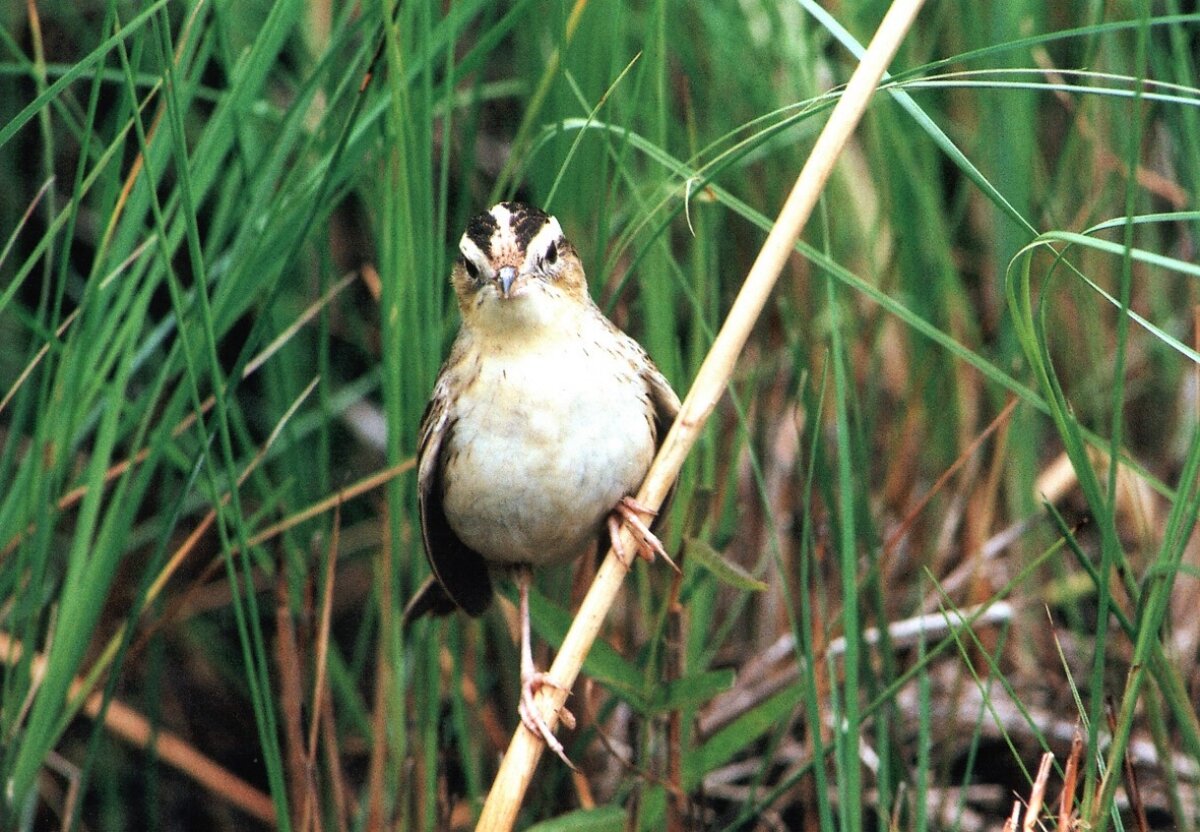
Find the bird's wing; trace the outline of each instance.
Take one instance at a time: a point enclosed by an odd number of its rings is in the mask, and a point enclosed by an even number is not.
[[[642,373],[654,408],[656,447],[661,447],[666,435],[679,412],[681,403],[679,398],[666,379],[654,364],[647,358],[647,369]]]
[[[642,350],[645,360],[645,368],[642,373],[653,408],[653,424],[655,431],[656,450],[661,448],[667,434],[679,413],[681,401],[663,374]],[[668,513],[677,487],[677,481],[671,486],[664,498],[654,521],[651,525],[652,530],[657,530]]]
[[[442,480],[447,452],[450,447],[455,421],[450,393],[451,377],[449,367],[451,360],[440,374],[420,427],[418,445],[418,483],[419,509],[425,552],[438,582],[452,601],[473,617],[482,614],[490,603],[493,592],[486,562],[482,556],[462,542],[449,525],[443,506],[444,485]],[[435,612],[446,611],[442,605],[430,608]]]

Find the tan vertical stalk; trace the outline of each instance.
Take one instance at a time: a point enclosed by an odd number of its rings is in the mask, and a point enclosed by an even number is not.
[[[658,509],[714,407],[724,392],[737,359],[773,287],[813,209],[836,160],[862,116],[882,76],[911,25],[923,0],[894,0],[817,141],[728,314],[636,499],[652,509]],[[553,727],[564,702],[616,596],[627,569],[611,551],[602,564],[549,672],[563,688],[541,687],[538,702],[548,723]],[[507,832],[512,826],[545,745],[521,724],[510,744],[484,806],[476,832]],[[625,530],[622,538],[626,551],[634,551],[634,538]]]

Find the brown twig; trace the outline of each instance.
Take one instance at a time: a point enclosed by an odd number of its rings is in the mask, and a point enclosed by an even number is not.
[[[289,801],[293,827],[303,832],[308,832],[308,827],[302,820],[301,809],[310,790],[310,775],[305,756],[302,728],[303,696],[301,651],[289,604],[288,575],[285,567],[276,571],[275,589],[276,601],[275,609],[276,627],[275,651],[278,676],[280,709],[287,773]]]
[[[1133,815],[1135,828],[1140,832],[1150,832],[1150,827],[1132,758],[1127,747],[1122,762],[1125,784],[1131,811]],[[1117,732],[1116,709],[1115,702],[1109,697],[1106,703],[1106,716],[1111,734],[1115,736]]]
[[[323,697],[326,686],[326,670],[330,637],[334,579],[336,572],[335,567],[339,550],[341,517],[339,504],[335,509],[332,531],[332,537],[326,559],[326,565],[319,617],[319,623],[314,646],[315,659],[313,673],[311,703],[311,719],[305,755],[309,772],[316,772],[318,734],[325,711]],[[315,778],[310,780],[312,787],[306,795],[301,830],[308,830],[310,822],[315,824],[319,821]]]
[[[373,738],[367,768],[367,830],[384,829],[384,785],[388,755],[387,728],[390,671],[387,635],[392,631],[393,602],[392,595],[393,555],[390,535],[384,534],[377,564],[378,574],[379,607],[381,616],[379,630],[380,636],[376,652],[376,662],[371,725]],[[385,529],[388,521],[385,516]]]
[[[667,780],[670,785],[668,791],[667,832],[685,832],[688,812],[688,797],[683,785],[683,714],[677,706],[668,713],[667,732]],[[672,582],[666,629],[667,649],[667,672],[669,681],[675,682],[685,677],[685,630],[684,609],[679,597],[682,586],[682,574],[677,572]]]
[[[1038,827],[1038,817],[1043,805],[1050,772],[1054,757],[1053,753],[1047,752],[1042,755],[1039,767],[1031,792],[1022,828],[1023,832],[1034,832]]]
[[[1057,832],[1071,832],[1075,827],[1074,800],[1082,757],[1084,742],[1082,734],[1077,725],[1064,772],[1064,779],[1062,792],[1060,796],[1057,826]]]
[[[658,510],[703,427],[726,388],[736,362],[784,265],[793,254],[795,243],[807,221],[841,151],[860,120],[882,76],[921,7],[923,0],[894,0],[816,143],[730,310],[636,498],[640,504]],[[620,588],[628,568],[610,551],[567,634],[549,675],[558,683],[541,687],[538,704],[548,724],[553,727],[569,692]],[[513,737],[484,806],[477,829],[486,832],[506,832],[511,829],[545,744],[522,725]],[[628,529],[622,532],[622,543],[628,551],[636,544]]]
[[[914,524],[917,518],[935,496],[939,494],[952,477],[957,473],[991,435],[1008,422],[1019,400],[1013,395],[1002,410],[982,432],[978,434],[936,481],[921,497],[886,540],[883,548],[885,564],[881,564],[880,569],[886,568],[886,560],[890,558]]]

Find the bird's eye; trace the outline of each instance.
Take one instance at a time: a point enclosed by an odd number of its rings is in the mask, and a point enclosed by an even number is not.
[[[558,258],[558,250],[556,242],[551,242],[544,256],[544,262],[548,265],[554,265]]]
[[[477,279],[479,274],[479,268],[469,259],[464,257],[463,262],[465,269],[470,277],[473,279]]]

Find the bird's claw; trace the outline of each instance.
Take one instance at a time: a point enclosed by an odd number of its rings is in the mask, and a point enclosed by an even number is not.
[[[646,515],[652,519],[658,513],[629,496],[625,496],[619,501],[608,519],[608,524],[612,546],[619,559],[629,568],[632,564],[632,560],[627,554],[620,538],[620,528],[622,524],[628,525],[638,539],[635,554],[648,562],[653,562],[655,555],[661,556],[676,573],[680,572],[678,567],[667,553],[661,541],[651,530],[641,515]]]
[[[541,740],[572,770],[579,771],[566,755],[562,744],[554,734],[550,726],[543,716],[535,698],[537,691],[541,688],[547,686],[560,690],[568,690],[543,672],[535,672],[530,674],[523,674],[521,697],[518,711],[523,724],[532,733]],[[571,730],[575,727],[576,722],[573,714],[563,706],[559,712],[559,720]]]

